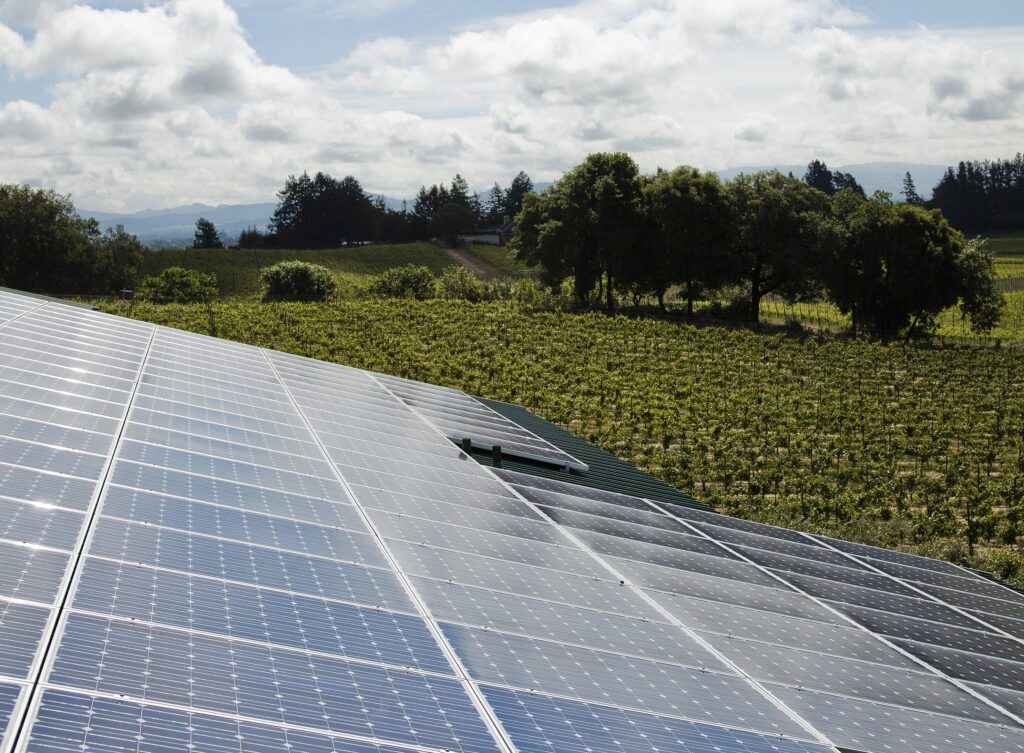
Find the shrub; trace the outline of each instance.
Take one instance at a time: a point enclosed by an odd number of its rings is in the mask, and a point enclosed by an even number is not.
[[[464,300],[472,302],[481,302],[491,298],[491,292],[486,284],[474,275],[466,268],[462,266],[451,266],[444,271],[438,281],[438,289],[440,297],[451,300]]]
[[[386,270],[375,280],[370,289],[372,294],[380,297],[401,298],[410,298],[421,300],[433,298],[435,294],[435,278],[428,266],[406,265]]]
[[[336,293],[337,285],[329,270],[322,266],[306,262],[296,261],[284,261],[276,264],[262,271],[260,279],[263,286],[265,301],[283,301],[320,302],[328,300]]]
[[[516,280],[511,283],[510,296],[512,300],[525,310],[529,311],[560,310],[566,310],[571,306],[572,300],[571,295],[561,289],[553,290],[532,277]]]
[[[158,304],[179,303],[184,304],[205,302],[217,296],[218,292],[216,277],[193,270],[177,267],[171,267],[164,270],[158,275],[146,278],[140,288],[141,297]]]

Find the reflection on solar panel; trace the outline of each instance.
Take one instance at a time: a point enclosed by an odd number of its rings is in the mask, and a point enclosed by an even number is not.
[[[765,753],[887,752],[1024,753],[1024,596],[954,565],[729,518],[705,511],[478,465],[449,440],[466,436],[568,466],[572,459],[458,392],[143,324],[0,290],[0,753],[82,751],[293,753]]]
[[[378,380],[403,402],[416,410],[419,415],[444,435],[457,442],[468,440],[473,447],[488,451],[501,447],[503,454],[584,472],[590,469],[586,464],[547,441],[498,413],[483,403],[459,391],[383,375],[375,375]]]

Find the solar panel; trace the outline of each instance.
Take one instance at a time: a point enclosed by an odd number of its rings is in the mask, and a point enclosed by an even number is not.
[[[0,290],[0,713],[1,751],[388,753],[665,753],[824,753],[835,750],[1024,753],[1024,596],[953,565],[731,518],[715,513],[480,465],[450,441],[466,437],[568,468],[573,459],[464,393],[131,321]]]
[[[472,446],[483,450],[492,451],[498,446],[504,454],[584,472],[590,470],[588,465],[528,430],[520,426],[469,395],[449,388],[443,388],[385,375],[376,375],[377,380],[389,389],[391,393],[413,408],[429,423],[455,442],[468,440]]]

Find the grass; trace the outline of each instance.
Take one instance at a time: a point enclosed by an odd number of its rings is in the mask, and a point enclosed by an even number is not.
[[[518,260],[507,246],[502,247],[482,244],[476,244],[463,249],[468,254],[479,260],[482,264],[493,269],[496,277],[518,277],[530,275],[536,269]]]
[[[988,238],[988,245],[990,249],[996,256],[996,270],[999,277],[1024,277],[1024,232],[1005,234]]]
[[[259,276],[261,270],[281,261],[298,260],[319,264],[329,269],[337,279],[343,294],[366,288],[371,277],[393,267],[409,264],[425,265],[437,274],[454,263],[442,248],[427,243],[381,245],[321,250],[200,250],[188,249],[153,251],[146,254],[141,276],[154,275],[169,267],[178,266],[199,270],[216,276],[222,297],[254,297],[260,294]]]

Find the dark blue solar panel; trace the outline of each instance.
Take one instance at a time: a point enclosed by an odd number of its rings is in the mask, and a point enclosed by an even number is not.
[[[59,751],[101,751],[108,753],[240,753],[400,753],[400,749],[217,717],[59,691],[49,690],[44,693],[25,753],[55,753]]]
[[[828,753],[831,749],[826,746],[678,719],[483,685],[485,696],[521,753]]]
[[[85,517],[80,513],[54,508],[22,503],[0,499],[0,538],[13,541],[69,550],[75,546]]]
[[[130,524],[102,518],[96,526],[89,554],[196,573],[201,575],[261,585],[318,596],[413,612],[413,607],[394,574],[388,571],[219,540],[192,536],[182,532]]]
[[[21,691],[21,686],[6,684],[0,684],[0,733],[3,733],[7,728],[10,721]],[[0,736],[0,743],[4,739]]]
[[[48,604],[54,601],[65,572],[69,554],[39,549],[0,542],[0,596],[36,601]]]
[[[308,597],[88,558],[72,605],[76,608],[245,639],[450,674],[452,668],[420,617],[366,608]]]
[[[74,614],[70,615],[49,682],[85,690],[111,693],[142,701],[154,701],[337,732],[372,736],[394,741],[470,753],[492,753],[497,746],[459,682],[450,678],[412,673],[291,651]]]
[[[302,553],[387,567],[386,561],[375,540],[356,517],[352,524],[359,526],[353,531],[326,527],[194,502],[189,502],[115,487],[104,497],[102,515],[122,518],[260,545],[280,548]],[[350,508],[354,516],[358,515],[354,508]]]
[[[723,722],[771,734],[800,735],[801,731],[797,725],[737,675],[656,662],[534,639],[441,623],[445,634],[472,676],[482,682],[512,686],[521,689],[568,696],[579,699],[711,722]]]
[[[26,679],[51,612],[47,609],[0,600],[0,675]]]

